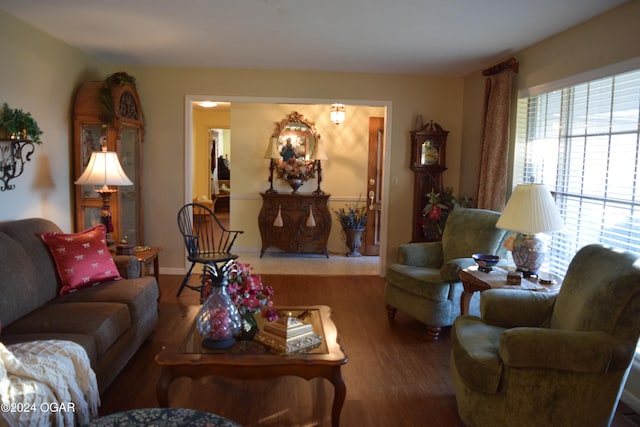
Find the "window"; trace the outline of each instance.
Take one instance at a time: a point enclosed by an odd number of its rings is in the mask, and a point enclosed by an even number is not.
[[[640,253],[640,69],[533,95],[519,100],[516,142],[514,156],[514,184],[529,182],[543,183],[552,191],[565,223],[564,231],[552,233],[546,269],[563,277],[574,254],[585,245],[597,242]]]

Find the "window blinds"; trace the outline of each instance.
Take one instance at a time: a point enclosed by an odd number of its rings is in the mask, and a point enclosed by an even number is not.
[[[640,254],[640,144],[639,140],[640,118],[640,69],[562,88],[519,100],[518,107],[516,140],[514,156],[514,184],[529,182],[543,183],[551,190],[565,222],[564,230],[552,234],[551,251],[546,269],[563,276],[576,251],[590,243],[602,243]]]

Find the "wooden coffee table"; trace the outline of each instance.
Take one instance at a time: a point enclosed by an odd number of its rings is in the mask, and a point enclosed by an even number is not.
[[[297,376],[308,380],[317,377],[327,378],[333,385],[335,390],[331,416],[333,426],[338,426],[341,411],[346,395],[346,387],[341,374],[341,366],[349,361],[338,342],[337,330],[331,318],[331,309],[326,306],[308,306],[306,307],[278,307],[278,310],[290,312],[295,316],[307,310],[311,313],[304,321],[313,325],[314,332],[322,337],[322,342],[319,346],[300,353],[283,355],[273,352],[267,347],[257,341],[238,341],[232,348],[224,350],[212,350],[201,347],[202,340],[192,320],[183,341],[169,344],[155,358],[156,362],[161,368],[161,374],[156,389],[158,402],[161,407],[169,406],[168,393],[171,382],[180,377],[195,379],[208,376],[219,376],[243,380],[264,379],[282,376]],[[191,306],[187,315],[194,320],[201,306]],[[256,316],[259,328],[264,320],[260,316]]]

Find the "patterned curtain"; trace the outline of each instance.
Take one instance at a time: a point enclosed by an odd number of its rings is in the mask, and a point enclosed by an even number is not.
[[[485,89],[484,118],[482,127],[481,158],[477,208],[502,211],[506,202],[509,132],[509,123],[511,104],[513,80],[513,76],[517,71],[518,65],[514,58],[509,60],[483,72],[487,77]]]

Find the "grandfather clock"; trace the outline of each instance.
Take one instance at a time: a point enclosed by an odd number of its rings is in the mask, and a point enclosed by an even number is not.
[[[423,209],[427,202],[427,196],[432,190],[439,194],[443,189],[442,175],[446,169],[446,140],[449,132],[444,130],[436,123],[431,121],[421,129],[411,131],[411,151],[410,168],[415,172],[414,181],[413,216],[412,221],[412,242],[419,242],[431,240],[425,236],[422,229],[423,219]]]

